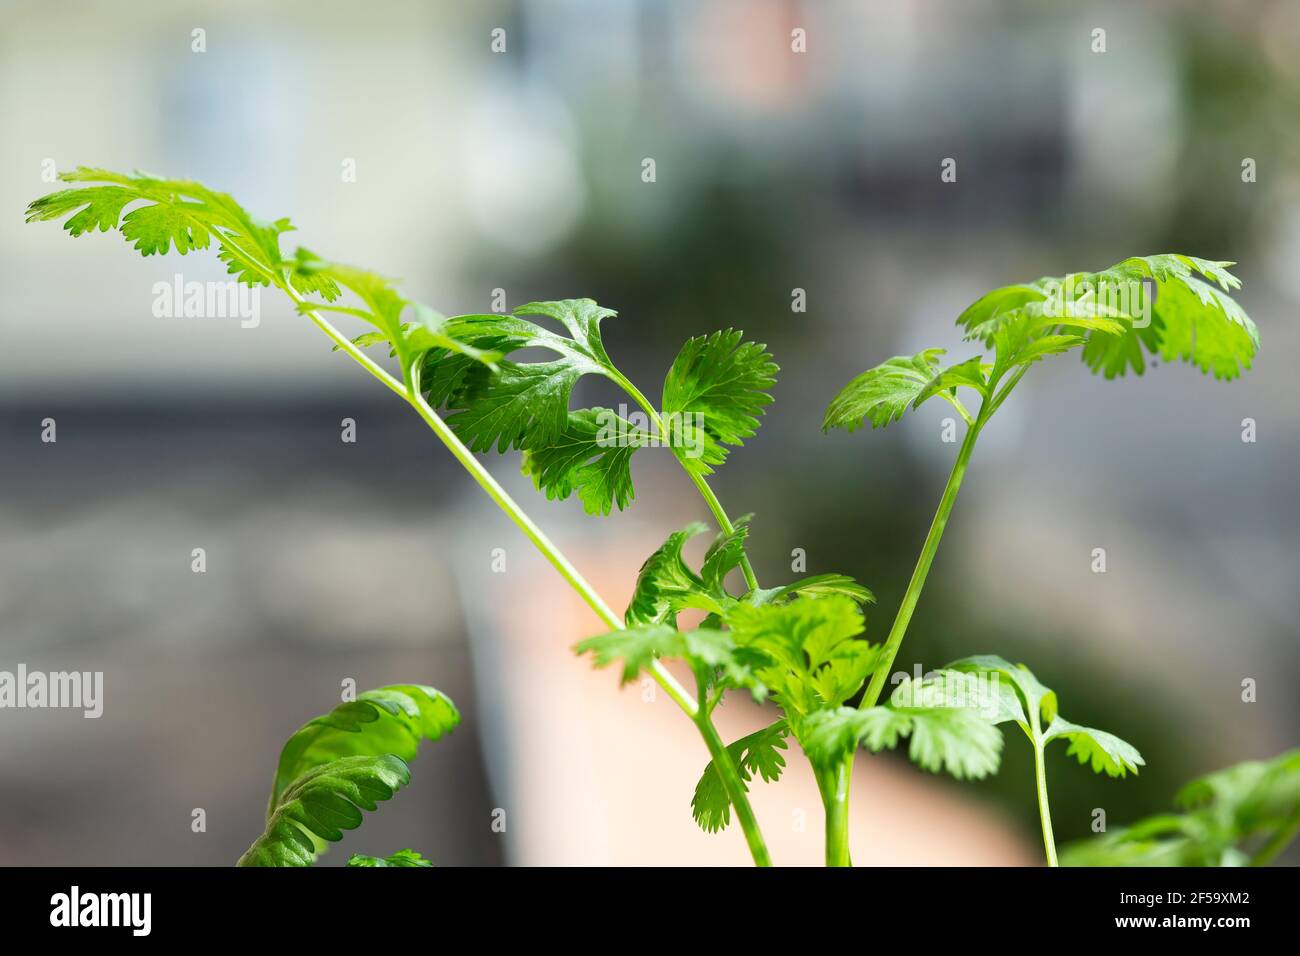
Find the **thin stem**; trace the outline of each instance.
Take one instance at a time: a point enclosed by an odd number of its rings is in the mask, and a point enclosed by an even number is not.
[[[686,466],[674,448],[674,455],[693,482],[709,508],[721,531],[729,536],[735,529],[724,508],[704,476]],[[657,435],[662,439],[668,436],[659,412],[630,380],[618,370],[614,369],[607,374],[644,410],[654,426]],[[740,566],[749,590],[758,590],[759,584],[747,555],[742,552]]]
[[[991,404],[987,418],[991,416],[1000,407],[1003,402],[1028,371],[1029,365],[1023,365],[1018,367],[1001,391],[997,392]],[[994,384],[990,384],[990,391]]]
[[[1057,867],[1058,863],[1051,818],[1045,772],[1045,748],[1041,736],[1037,715],[1034,715],[1032,723],[1033,731],[1031,738],[1035,756],[1035,770],[1038,806],[1048,867]]]
[[[1300,831],[1300,814],[1297,814],[1291,821],[1278,829],[1274,834],[1250,859],[1249,866],[1254,867],[1263,867],[1268,865],[1279,855],[1284,851]]]
[[[511,518],[550,563],[612,630],[623,629],[623,624],[590,585],[490,474],[428,404],[420,393],[416,381],[411,403],[426,422],[499,507]],[[657,659],[649,667],[651,676],[695,723],[706,743],[737,816],[756,865],[770,866],[771,862],[764,840],[731,756],[726,750],[710,717],[710,707],[701,708]]]
[[[714,766],[720,774],[756,865],[768,868],[772,863],[758,824],[747,798],[745,786],[714,725],[702,711],[695,721],[712,757]]]
[[[985,402],[967,432],[952,469],[916,565],[885,643],[880,662],[859,705],[863,709],[871,707],[878,702],[922,591],[958,494],[980,430],[992,412],[989,403]],[[827,824],[827,861],[830,866],[833,848],[843,847],[847,859],[848,806],[834,807],[828,805]],[[837,768],[837,779],[845,779],[844,800],[847,804],[847,781],[853,769],[853,754],[849,753]]]
[[[984,405],[974,424],[969,428],[959,451],[911,578],[883,648],[881,661],[860,704],[864,709],[875,705],[878,701],[913,614],[954,505],[980,430],[988,417]]]

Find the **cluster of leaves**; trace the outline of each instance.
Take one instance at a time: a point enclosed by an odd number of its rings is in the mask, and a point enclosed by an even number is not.
[[[422,740],[437,740],[458,726],[459,714],[451,700],[434,688],[420,685],[393,685],[366,692],[305,724],[285,743],[275,772],[264,832],[238,861],[238,866],[310,866],[328,843],[342,839],[343,831],[357,828],[363,820],[362,810],[372,811],[410,781],[408,762],[415,757]],[[350,865],[421,865],[411,861],[412,851],[405,851],[379,864],[350,861]]]
[[[1129,743],[1107,732],[1071,723],[1058,714],[1057,695],[1038,680],[1028,668],[991,655],[980,655],[961,659],[947,666],[952,670],[991,679],[991,685],[997,687],[995,724],[1013,720],[1018,724],[1036,751],[1040,752],[1054,740],[1068,741],[1068,754],[1077,758],[1080,764],[1089,765],[1095,773],[1105,773],[1112,777],[1123,777],[1130,772],[1136,774],[1144,762],[1139,752]]]
[[[997,769],[1002,734],[976,710],[976,700],[955,703],[937,698],[943,674],[901,684],[886,705],[861,709],[846,706],[880,665],[880,646],[865,642],[863,606],[874,600],[866,588],[844,575],[828,574],[805,578],[779,588],[756,589],[735,597],[725,587],[726,576],[738,563],[748,526],[745,522],[732,535],[718,534],[696,572],[681,553],[686,540],[705,529],[695,524],[674,533],[643,565],[626,616],[628,627],[580,642],[577,651],[592,654],[597,667],[620,663],[625,684],[658,659],[686,661],[695,676],[702,700],[712,707],[728,689],[744,689],[757,700],[770,698],[781,708],[781,719],[727,747],[744,784],[757,776],[770,783],[783,772],[787,736],[793,735],[816,768],[831,769],[858,745],[880,751],[910,737],[909,755],[921,766],[934,772],[944,768],[957,777],[981,777]],[[722,829],[730,821],[730,804],[717,769],[711,760],[696,786],[692,807],[696,822],[709,833]],[[707,612],[699,628],[678,630],[677,614],[689,607]]]
[[[957,779],[979,779],[996,772],[1000,763],[1003,735],[982,711],[978,695],[970,694],[963,676],[946,668],[917,679],[909,677],[900,681],[886,704],[863,708],[843,707],[815,714],[802,742],[814,766],[832,768],[859,747],[875,752],[895,747],[901,738],[910,737],[909,758],[930,772],[945,770]]]
[[[1181,812],[1155,815],[1130,826],[1068,846],[1062,853],[1062,865],[1081,866],[1231,866],[1270,862],[1300,830],[1300,750],[1292,750],[1268,761],[1248,761],[1202,777],[1185,786],[1175,797]]]
[[[465,361],[491,368],[497,356],[447,335],[445,318],[432,309],[401,296],[392,280],[360,268],[324,260],[303,246],[288,255],[281,250],[281,236],[294,228],[286,217],[268,223],[251,215],[230,196],[189,180],[165,179],[142,173],[128,175],[80,166],[59,176],[66,182],[85,184],[43,196],[28,205],[27,222],[66,218],[63,228],[73,236],[116,229],[145,257],[174,250],[182,255],[217,246],[217,254],[237,281],[254,286],[278,286],[291,296],[303,312],[334,312],[358,318],[374,328],[355,339],[360,347],[386,342],[406,375],[432,351],[457,355]],[[343,289],[352,294],[355,304],[341,304]]]
[[[1167,362],[1186,361],[1220,379],[1233,379],[1250,366],[1259,345],[1259,330],[1227,292],[1241,284],[1228,270],[1231,262],[1213,262],[1185,255],[1162,254],[1128,259],[1100,272],[1072,274],[1003,287],[984,295],[964,311],[957,320],[967,340],[978,341],[994,353],[990,362],[981,354],[945,368],[942,364],[943,349],[927,349],[912,356],[896,356],[856,377],[833,399],[823,419],[823,431],[838,426],[852,431],[868,420],[873,427],[884,427],[936,395],[951,403],[968,421],[972,419],[958,398],[958,388],[970,388],[986,401],[999,401],[998,383],[1047,356],[1079,348],[1086,366],[1111,378],[1130,370],[1142,374],[1148,354]]]
[[[550,499],[565,499],[576,492],[587,513],[602,515],[627,507],[635,496],[630,462],[636,450],[653,444],[670,446],[687,470],[705,476],[725,460],[728,446],[738,446],[755,433],[778,369],[762,345],[743,341],[742,332],[728,330],[687,340],[666,375],[659,409],[648,408],[649,422],[639,425],[602,406],[571,410],[572,391],[582,376],[597,375],[613,381],[637,400],[641,399],[607,354],[600,331],[601,322],[616,314],[588,299],[528,303],[509,314],[464,315],[450,319],[445,330],[457,340],[485,353],[509,355],[533,348],[554,354],[553,359],[529,361],[504,360],[489,368],[469,357],[435,350],[427,355],[421,382],[431,406],[449,409],[448,422],[466,444],[475,451],[521,449],[525,453],[523,470]],[[566,334],[543,327],[539,319],[554,320]]]

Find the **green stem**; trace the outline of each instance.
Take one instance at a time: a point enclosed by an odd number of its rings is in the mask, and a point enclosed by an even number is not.
[[[846,867],[851,865],[848,841],[848,796],[853,762],[851,757],[836,768],[833,775],[827,774],[823,798],[826,812],[825,823],[825,862],[828,867]]]
[[[982,407],[979,415],[973,425],[969,427],[952,469],[920,555],[885,643],[880,663],[860,704],[864,709],[875,705],[878,701],[915,609],[954,505],[980,430],[987,420],[986,407]]]
[[[1297,814],[1291,821],[1278,829],[1275,833],[1250,859],[1249,866],[1254,867],[1261,867],[1269,865],[1277,856],[1281,854],[1297,835],[1300,831],[1300,814]]]
[[[345,352],[376,378],[410,404],[454,456],[496,504],[516,525],[606,625],[614,630],[623,629],[623,623],[585,579],[478,460],[422,396],[413,370],[403,370],[409,386],[398,381],[370,358],[315,310],[306,310],[307,316]],[[756,865],[771,866],[771,861],[739,775],[709,716],[658,660],[648,668],[652,677],[699,728],[734,806]],[[286,282],[277,279],[277,284],[297,303],[305,300]]]
[[[694,720],[713,760],[713,764],[719,773],[737,816],[755,864],[761,867],[770,867],[772,863],[757,821],[747,798],[745,786],[716,728],[708,716],[702,711]]]
[[[949,477],[916,565],[882,651],[881,659],[859,706],[865,710],[878,702],[916,607],[954,505],[980,430],[992,412],[991,404],[987,402],[982,405],[978,415],[968,428]],[[853,754],[849,753],[836,770],[836,780],[842,778],[846,781],[842,796],[838,787],[832,796],[836,801],[842,798],[844,806],[827,806],[827,861],[830,866],[833,848],[843,847],[846,863],[848,841],[847,782],[853,768]]]
[[[703,475],[686,466],[674,448],[674,455],[693,482],[709,508],[721,531],[729,536],[735,529],[724,508]],[[647,414],[661,440],[668,437],[660,413],[630,380],[618,370],[612,368],[608,373],[608,377],[622,388]],[[742,552],[740,566],[749,591],[758,590],[759,584],[747,555]]]
[[[1052,825],[1045,773],[1045,749],[1039,735],[1039,731],[1036,718],[1034,724],[1034,737],[1035,769],[1038,807],[1048,867],[1057,867],[1058,863]]]

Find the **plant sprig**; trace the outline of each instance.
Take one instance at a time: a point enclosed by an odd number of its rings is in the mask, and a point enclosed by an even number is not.
[[[686,344],[665,381],[664,409],[656,409],[612,363],[600,338],[600,323],[614,313],[586,299],[530,304],[509,315],[474,315],[449,318],[403,297],[391,281],[375,273],[331,262],[302,247],[286,256],[279,239],[293,228],[286,218],[267,223],[253,217],[229,196],[193,182],[80,167],[60,176],[67,182],[96,184],[58,191],[28,205],[28,222],[63,218],[70,235],[119,229],[143,256],[208,248],[213,244],[239,282],[280,288],[345,353],[414,408],[453,455],[603,621],[616,630],[623,625],[587,581],[474,456],[471,447],[521,448],[530,455],[524,467],[551,497],[563,497],[577,488],[589,511],[608,513],[610,504],[631,501],[631,484],[623,470],[626,455],[582,454],[572,448],[568,401],[574,383],[585,374],[600,374],[616,382],[638,404],[670,446],[706,502],[724,535],[737,531],[705,479],[710,469],[753,433],[776,369],[762,346],[746,343],[733,330]],[[697,726],[735,808],[756,863],[769,864],[771,859],[746,798],[744,787],[706,708],[701,706],[655,658],[645,670]],[[372,331],[348,338],[325,318],[325,312],[363,321]],[[363,350],[385,342],[400,368],[400,378],[392,376]],[[557,354],[551,362],[515,363],[504,357],[535,346]],[[390,789],[401,785],[400,774],[376,768],[375,779]],[[759,584],[742,548],[736,559],[751,589]],[[567,335],[552,332],[531,319],[536,316],[559,321]],[[377,783],[355,796],[368,800],[383,790]],[[344,289],[351,293],[356,304],[338,304]],[[439,406],[451,410],[450,423],[437,414]],[[721,376],[715,364],[724,360],[729,371]],[[677,425],[664,419],[677,413]]]
[[[1214,262],[1184,255],[1166,254],[1130,258],[1097,273],[1077,273],[999,288],[979,298],[956,319],[966,338],[992,350],[991,361],[979,354],[944,368],[941,348],[892,358],[852,379],[830,402],[822,423],[823,431],[841,427],[851,432],[869,420],[873,427],[884,427],[936,395],[950,402],[968,425],[919,557],[882,650],[882,660],[858,706],[868,710],[877,704],[936,555],[980,433],[1033,365],[1051,356],[1079,349],[1086,366],[1110,379],[1129,370],[1141,375],[1149,355],[1167,362],[1185,361],[1221,379],[1233,379],[1250,367],[1260,344],[1258,330],[1242,308],[1227,293],[1241,284],[1227,269],[1234,263]],[[963,388],[980,401],[975,413],[968,412],[958,396]],[[1040,787],[1040,804],[1046,806],[1045,784]],[[1049,824],[1044,813],[1045,839],[1050,844]],[[841,771],[847,775],[849,757]]]
[[[1257,329],[1227,293],[1240,284],[1224,264],[1175,254],[1131,258],[1098,273],[1080,273],[1001,288],[975,301],[957,322],[987,352],[945,366],[941,348],[893,358],[853,379],[829,405],[822,428],[886,427],[933,396],[948,402],[968,426],[915,569],[884,643],[865,639],[869,590],[845,574],[827,573],[761,588],[748,555],[750,516],[732,522],[707,479],[757,431],[778,371],[765,347],[730,329],[688,339],[667,371],[656,407],[617,366],[604,345],[600,327],[616,313],[588,299],[532,302],[508,314],[444,315],[403,295],[389,278],[280,244],[291,223],[255,219],[229,196],[196,183],[80,167],[62,177],[75,185],[30,204],[28,221],[62,219],[70,235],[117,229],[143,256],[214,248],[238,282],[279,289],[348,356],[411,406],[468,472],[609,629],[576,645],[599,666],[619,665],[623,683],[647,673],[695,724],[710,755],[690,803],[696,822],[709,833],[727,828],[734,811],[756,864],[771,860],[747,796],[750,783],[780,778],[791,737],[810,761],[826,811],[826,861],[849,864],[847,804],[854,754],[908,744],[908,755],[923,768],[967,779],[993,773],[1001,759],[1001,723],[1016,721],[1034,747],[1046,852],[1056,862],[1042,761],[1047,743],[1058,738],[1095,771],[1123,777],[1143,763],[1136,750],[1112,734],[1068,723],[1056,713],[1055,697],[1025,669],[994,657],[966,658],[921,679],[905,679],[882,704],[882,693],[948,522],[978,435],[1034,363],[1077,348],[1089,368],[1108,377],[1143,371],[1149,358],[1184,361],[1226,380],[1249,368],[1260,343]],[[304,865],[409,780],[408,762],[422,740],[439,738],[459,720],[451,703],[431,688],[397,685],[368,693],[303,727],[286,745],[274,782],[266,830],[240,861],[247,865]],[[708,527],[696,522],[674,533],[643,564],[625,616],[616,614],[473,454],[522,451],[522,472],[550,499],[577,498],[593,516],[626,509],[636,497],[630,461],[638,451],[660,445],[669,447],[715,519],[715,538],[697,567],[683,556],[684,544]],[[729,690],[777,704],[780,719],[728,746],[711,720]],[[590,374],[612,381],[637,407],[633,412],[571,407],[574,386]],[[951,699],[952,681],[992,676],[1010,682],[990,708]],[[423,857],[407,849],[387,858],[354,856],[353,866],[425,866]],[[1294,825],[1273,814],[1262,858]],[[663,665],[681,660],[695,679],[694,696]],[[677,616],[688,609],[704,613],[700,626],[682,629]],[[346,336],[327,317],[364,323],[365,330]],[[385,345],[397,376],[367,352]],[[1258,835],[1239,815],[1224,833]],[[1232,803],[1211,785],[1210,806]]]

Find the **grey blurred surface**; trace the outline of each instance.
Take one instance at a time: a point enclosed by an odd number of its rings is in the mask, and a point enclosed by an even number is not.
[[[359,425],[357,445],[339,443],[337,426],[313,406],[268,411],[255,406],[173,407],[167,412],[120,406],[46,409],[63,431],[47,457],[22,453],[28,442],[6,433],[0,516],[0,611],[5,669],[103,671],[104,716],[86,720],[79,711],[4,710],[0,729],[0,864],[230,864],[258,833],[279,748],[296,727],[339,702],[346,680],[357,690],[392,683],[432,683],[460,703],[464,726],[420,755],[415,783],[323,859],[337,865],[353,852],[384,853],[416,845],[443,864],[499,863],[502,854],[488,827],[490,806],[477,743],[478,723],[457,596],[451,585],[452,549],[444,515],[466,487],[426,449],[390,436],[407,422],[384,405],[351,407]],[[206,811],[207,831],[194,834],[190,822],[195,808]],[[193,548],[206,551],[206,571],[192,572]]]

